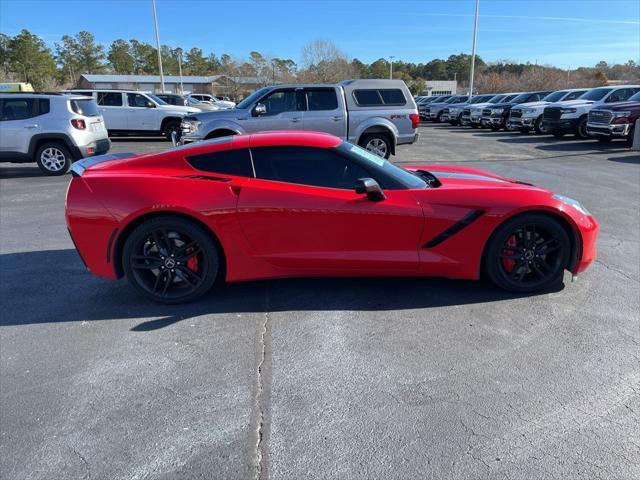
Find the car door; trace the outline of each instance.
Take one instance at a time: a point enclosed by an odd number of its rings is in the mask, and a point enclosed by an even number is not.
[[[384,201],[372,201],[354,191],[355,181],[359,178],[371,178],[371,173],[332,149],[284,146],[251,148],[256,177],[248,180],[238,197],[238,219],[254,255],[278,267],[342,272],[355,269],[369,272],[404,273],[418,270],[418,245],[424,221],[422,210],[410,190],[388,190]]]
[[[257,115],[254,108],[249,116],[241,120],[242,124],[247,132],[251,132],[277,130],[298,130],[303,128],[302,115],[304,108],[304,98],[302,89],[286,88],[271,91],[256,103],[265,106],[266,113]]]
[[[139,93],[126,93],[127,107],[127,129],[130,131],[153,131],[155,132],[160,130],[159,112],[156,104],[150,100],[147,96]]]
[[[106,128],[111,131],[118,130],[124,131],[128,129],[127,122],[127,114],[122,92],[106,91],[97,91],[96,101],[100,112],[104,119]]]
[[[6,154],[12,152],[24,154],[28,152],[30,140],[32,136],[40,132],[41,128],[37,118],[39,106],[38,99],[23,97],[12,97],[0,100],[0,151]]]
[[[304,89],[304,99],[306,103],[306,108],[302,113],[304,130],[317,131],[325,132],[342,138],[346,138],[346,113],[344,103],[344,98],[337,91],[335,87],[313,87]]]

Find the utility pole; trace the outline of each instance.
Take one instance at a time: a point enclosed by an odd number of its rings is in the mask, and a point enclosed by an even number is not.
[[[154,25],[155,35],[157,47],[158,62],[159,66],[159,71],[161,83],[161,90],[164,94],[165,88],[163,70],[162,66],[161,49],[160,41],[159,36],[157,19],[156,10],[156,5],[155,0],[152,0],[152,6]]]
[[[472,56],[471,63],[470,80],[469,97],[470,100],[473,94],[474,79],[475,61],[476,44],[477,32],[478,14],[479,6],[479,0],[476,0],[475,3],[474,28],[473,33]]]
[[[180,80],[180,93],[184,95],[183,84],[182,71],[181,64],[182,54],[182,50],[183,49],[179,48],[177,49],[178,57],[179,74]]]
[[[392,79],[393,71],[393,58],[394,60],[395,56],[390,56],[391,61],[390,62],[390,77],[388,78]]]
[[[570,67],[568,67],[567,72],[567,87],[571,86],[570,85],[570,71],[571,71]]]

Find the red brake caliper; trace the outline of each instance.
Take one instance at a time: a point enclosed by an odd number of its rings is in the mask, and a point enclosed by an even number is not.
[[[506,271],[510,273],[514,268],[516,263],[513,259],[503,258],[502,261]],[[517,243],[515,235],[512,235],[505,243],[507,246],[514,247],[518,244]],[[503,252],[508,255],[514,255],[516,251],[510,250],[504,250],[503,248]]]
[[[194,255],[187,260],[186,266],[191,270],[195,272],[199,271],[198,270],[198,264],[197,255]],[[190,248],[187,252],[187,254],[193,252],[193,248]]]

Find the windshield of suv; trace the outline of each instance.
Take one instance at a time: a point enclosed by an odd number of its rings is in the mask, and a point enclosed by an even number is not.
[[[167,102],[166,102],[160,98],[153,94],[147,94],[147,96],[151,98],[157,103],[160,105],[167,105]]]
[[[549,94],[542,99],[542,101],[552,102],[556,102],[562,99],[568,92],[566,91],[557,91]]]
[[[245,109],[249,107],[253,102],[271,90],[268,86],[258,90],[244,99],[236,105],[236,108],[241,109]]]
[[[452,104],[463,103],[467,101],[468,100],[468,96],[461,96],[459,97],[454,97],[453,101],[451,102]]]
[[[509,100],[505,99],[505,102],[518,103],[522,103],[527,102],[530,96],[530,93],[524,93],[517,95]]]
[[[477,96],[473,97],[469,103],[471,104],[482,103],[489,101],[492,97],[493,96],[481,95],[479,96]]]
[[[514,94],[512,95],[508,95],[504,97],[501,101],[501,102],[506,103],[513,101],[516,97],[520,96],[518,94]]]
[[[578,98],[581,100],[586,100],[597,101],[602,99],[607,94],[613,90],[609,88],[596,88],[587,92]]]
[[[422,189],[426,187],[427,183],[417,176],[368,151],[360,147],[344,141],[337,149],[344,152],[348,155],[353,155],[372,167],[374,171],[381,169],[387,175],[391,177],[397,182],[409,188],[416,189]]]
[[[628,101],[640,101],[640,91],[639,91],[628,99]]]
[[[495,95],[488,100],[487,103],[498,103],[502,101],[506,96],[504,95]]]

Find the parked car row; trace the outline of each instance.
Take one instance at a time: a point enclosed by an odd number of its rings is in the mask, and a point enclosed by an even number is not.
[[[559,138],[567,134],[573,134],[579,138],[595,138],[602,141],[608,141],[614,138],[624,138],[631,144],[633,140],[634,126],[640,116],[640,85],[624,85],[552,91],[518,92],[509,93],[468,96],[456,95],[435,98],[429,102],[418,103],[420,119],[425,121],[442,122],[475,128],[488,128],[494,131],[505,130],[525,133],[550,134]]]
[[[135,90],[77,89],[56,93],[22,93],[0,94],[0,160],[14,162],[36,162],[46,175],[61,175],[68,171],[72,162],[88,156],[106,153],[110,147],[109,136],[120,135],[155,136],[161,135],[173,140],[182,135],[181,144],[243,133],[280,130],[311,130],[329,133],[362,146],[374,154],[386,158],[395,153],[396,146],[416,141],[419,121],[416,105],[405,83],[400,80],[356,80],[326,85],[276,85],[258,90],[238,104],[203,94],[185,96],[174,94],[154,94]]]

